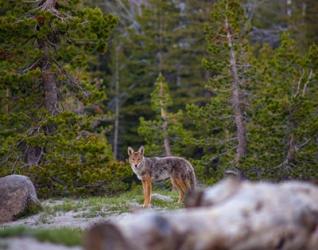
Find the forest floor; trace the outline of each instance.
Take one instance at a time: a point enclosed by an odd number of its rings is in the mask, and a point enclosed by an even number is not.
[[[40,213],[17,220],[0,226],[0,250],[6,249],[7,250],[35,250],[39,249],[56,250],[81,250],[82,238],[84,231],[92,225],[98,222],[107,220],[114,221],[124,220],[132,214],[138,212],[142,211],[143,196],[140,189],[136,189],[113,197],[98,197],[51,199],[41,201],[43,209]],[[153,207],[151,209],[162,211],[169,209],[177,209],[183,207],[175,201],[177,201],[177,193],[174,191],[161,190],[154,190],[153,199]]]

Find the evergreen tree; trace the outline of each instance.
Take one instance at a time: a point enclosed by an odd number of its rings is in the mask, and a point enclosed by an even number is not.
[[[187,128],[191,133],[189,138],[185,139],[190,145],[194,145],[201,153],[197,156],[198,174],[203,180],[210,181],[221,175],[226,167],[237,166],[246,171],[248,175],[257,178],[264,178],[279,179],[291,177],[310,178],[316,176],[317,160],[316,154],[317,120],[315,112],[317,108],[317,90],[316,86],[317,52],[316,46],[311,46],[304,56],[295,42],[285,35],[281,39],[279,48],[273,50],[266,46],[259,51],[249,46],[246,37],[249,23],[245,23],[244,15],[239,1],[217,1],[213,8],[212,21],[207,30],[207,37],[209,41],[208,50],[211,56],[205,62],[212,76],[206,87],[214,94],[207,106],[188,105],[186,114]],[[244,126],[243,131],[244,136],[242,145],[249,146],[239,152],[240,136],[237,114],[240,114]],[[233,105],[235,101],[235,90],[238,94],[237,105]],[[232,65],[236,64],[237,79]],[[229,38],[232,38],[232,45],[229,44]],[[235,78],[239,84],[234,86]]]
[[[85,192],[90,192],[89,185],[94,189],[96,183],[106,180],[118,170],[112,168],[117,166],[111,163],[112,157],[111,150],[103,134],[105,129],[99,126],[99,120],[107,115],[107,111],[101,109],[101,103],[105,98],[105,92],[99,79],[88,71],[94,68],[97,52],[102,53],[106,50],[109,35],[117,20],[113,16],[104,14],[97,8],[87,8],[79,1],[68,1],[46,0],[33,2],[19,1],[0,1],[1,14],[0,19],[0,49],[2,59],[0,65],[0,93],[4,108],[0,114],[0,127],[1,133],[0,140],[1,174],[16,173],[28,173],[37,179],[36,183],[44,188],[53,187],[57,194],[62,190],[71,193],[77,188]],[[109,162],[109,168],[100,169]]]
[[[132,27],[128,30],[128,35],[124,41],[123,48],[123,52],[127,59],[125,70],[128,73],[123,72],[126,81],[125,86],[130,89],[127,91],[128,95],[122,109],[123,117],[125,128],[126,137],[121,139],[128,144],[143,144],[144,139],[139,136],[137,132],[138,122],[138,117],[142,116],[146,119],[153,119],[154,115],[151,108],[150,95],[156,78],[161,71],[169,80],[174,70],[173,63],[169,60],[170,52],[175,41],[175,35],[173,32],[178,24],[178,10],[172,1],[162,1],[150,0],[146,5],[141,5],[141,13],[137,16],[138,28]],[[122,145],[126,148],[125,144]]]
[[[211,167],[217,168],[219,174],[223,174],[224,168],[233,166],[240,167],[247,153],[247,140],[245,108],[246,102],[246,90],[249,84],[249,80],[248,71],[246,67],[249,54],[246,37],[246,21],[243,9],[239,1],[233,0],[221,0],[214,4],[212,9],[211,20],[207,29],[207,34],[209,58],[204,62],[210,71],[211,77],[207,85],[207,89],[213,94],[210,103],[204,106],[189,105],[187,108],[187,114],[189,123],[188,127],[193,133],[193,137],[189,139],[191,143],[201,150],[202,157],[198,163],[202,167],[203,175],[207,177],[212,175]]]
[[[155,84],[155,88],[151,95],[151,99],[152,109],[156,114],[156,120],[146,120],[142,117],[140,120],[140,125],[138,129],[139,134],[144,138],[146,142],[147,152],[151,155],[163,155],[167,156],[171,155],[180,154],[182,151],[181,147],[183,140],[185,137],[185,132],[182,125],[179,121],[182,116],[182,112],[174,113],[169,112],[169,108],[173,105],[169,90],[168,84],[162,74],[159,74]]]
[[[144,143],[143,138],[137,135],[138,117],[142,116],[146,119],[154,119],[154,114],[151,108],[149,94],[153,89],[153,84],[161,71],[167,78],[174,102],[173,111],[183,108],[189,103],[206,103],[208,93],[204,90],[203,85],[204,80],[207,76],[205,69],[201,67],[201,61],[204,53],[204,35],[201,31],[204,21],[207,17],[209,1],[163,1],[153,0],[142,2],[132,2],[122,1],[114,3],[108,2],[106,7],[122,18],[120,32],[115,32],[121,36],[115,46],[122,45],[119,54],[119,71],[120,85],[119,104],[120,108],[119,125],[118,151],[125,155],[127,146]],[[115,109],[115,90],[111,94],[110,105]],[[116,54],[114,48],[109,56],[114,60]]]
[[[279,44],[279,37],[281,32],[288,31],[297,42],[299,48],[306,49],[313,43],[317,41],[317,33],[318,25],[316,21],[316,15],[318,8],[318,2],[315,0],[279,0],[275,1],[267,0],[263,1],[253,0],[247,0],[245,3],[253,24],[252,40],[262,43],[269,43],[276,48]]]
[[[259,56],[253,62],[255,73],[254,83],[251,98],[251,105],[249,109],[251,120],[249,124],[249,137],[250,153],[247,162],[247,166],[249,166],[251,175],[259,178],[265,176],[272,179],[280,179],[293,177],[304,178],[312,178],[317,177],[317,170],[318,164],[316,153],[318,149],[316,141],[318,134],[318,122],[316,113],[318,105],[317,94],[318,94],[317,81],[317,46],[311,46],[305,55],[297,47],[297,43],[291,39],[288,34],[283,34],[280,45],[277,49],[273,50],[266,46],[259,52]]]

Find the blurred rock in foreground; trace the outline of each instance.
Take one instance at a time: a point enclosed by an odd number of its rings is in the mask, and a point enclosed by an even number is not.
[[[301,249],[308,250],[317,250],[318,242],[318,187],[308,183],[293,181],[276,184],[264,182],[256,183],[230,178],[202,191],[196,191],[190,196],[186,205],[193,207],[184,210],[162,213],[143,211],[119,222],[103,222],[92,227],[87,233],[85,250],[131,249],[136,250],[172,250],[176,249],[191,250],[208,250],[218,249],[245,250],[272,249],[297,250]]]

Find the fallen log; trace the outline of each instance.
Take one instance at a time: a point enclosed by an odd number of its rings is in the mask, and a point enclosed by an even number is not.
[[[318,250],[318,187],[311,184],[292,181],[279,184],[265,183],[254,183],[230,178],[221,182],[214,186],[203,191],[194,194],[187,202],[192,208],[163,213],[150,211],[139,213],[124,221],[116,222],[104,222],[94,226],[88,231],[85,246],[85,250],[108,250],[112,249],[155,250],[179,249],[186,250],[225,250],[229,249],[238,250],[278,249],[291,250]]]

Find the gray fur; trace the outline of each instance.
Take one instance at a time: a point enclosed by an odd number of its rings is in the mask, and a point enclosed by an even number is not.
[[[133,164],[131,164],[132,169],[139,179],[141,179],[145,176],[150,176],[153,181],[159,181],[167,179],[171,177],[179,179],[188,180],[191,186],[191,189],[194,189],[196,184],[195,176],[193,167],[188,161],[183,158],[179,157],[170,156],[168,157],[152,157],[154,158],[143,157],[143,159],[137,166],[137,167]]]

